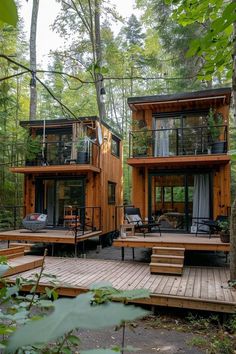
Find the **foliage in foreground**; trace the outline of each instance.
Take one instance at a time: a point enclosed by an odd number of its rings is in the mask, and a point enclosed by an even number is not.
[[[80,343],[76,330],[81,329],[89,329],[93,330],[111,326],[122,326],[125,334],[125,321],[129,321],[147,315],[149,312],[133,305],[125,305],[126,300],[148,297],[149,293],[145,290],[123,291],[116,290],[107,284],[93,285],[90,291],[77,297],[72,299],[66,298],[57,299],[55,288],[50,289],[46,287],[46,293],[40,297],[36,294],[38,285],[43,273],[44,267],[44,263],[40,272],[35,277],[34,281],[27,282],[27,285],[32,284],[31,295],[20,296],[19,292],[26,281],[22,278],[18,278],[14,286],[10,286],[1,278],[1,283],[2,287],[0,293],[1,307],[5,310],[0,312],[0,334],[3,338],[0,342],[0,349],[4,349],[4,353],[64,353],[68,354],[77,350]],[[121,348],[117,347],[109,349],[104,349],[85,351],[81,351],[81,353],[88,354],[95,354],[123,353],[124,347],[124,337]],[[3,258],[0,268],[0,277],[9,267]],[[53,275],[44,275],[53,279]],[[127,350],[131,351],[135,349],[130,347]],[[112,300],[121,300],[118,302],[112,302]],[[51,284],[56,283],[54,279]],[[53,298],[48,300],[46,297]]]

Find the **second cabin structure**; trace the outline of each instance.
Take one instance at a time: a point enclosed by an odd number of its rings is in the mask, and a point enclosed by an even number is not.
[[[64,227],[69,226],[71,218],[78,214],[78,219],[85,229],[90,227],[92,231],[100,230],[102,234],[108,234],[116,231],[120,221],[120,211],[115,205],[122,205],[122,145],[121,136],[114,132],[109,125],[104,122],[99,122],[98,117],[92,116],[90,117],[81,117],[77,119],[66,119],[27,121],[22,121],[21,126],[29,131],[29,146],[28,157],[24,166],[15,166],[11,170],[16,173],[24,173],[24,198],[25,214],[37,212],[47,214],[48,218],[47,224],[52,227]]]
[[[231,94],[231,88],[222,88],[209,90],[168,95],[163,95],[136,97],[128,98],[128,104],[132,112],[133,129],[130,133],[129,148],[129,157],[127,162],[132,168],[132,202],[135,206],[140,208],[143,218],[152,218],[162,220],[161,229],[195,232],[199,219],[215,218],[219,215],[229,215],[230,203],[230,157],[227,153],[228,149],[229,110]]]

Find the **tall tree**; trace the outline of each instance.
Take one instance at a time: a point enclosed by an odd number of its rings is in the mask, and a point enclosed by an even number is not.
[[[32,75],[30,83],[30,106],[29,119],[31,120],[35,120],[36,118],[37,104],[37,99],[36,78],[36,71],[37,67],[36,54],[36,44],[37,24],[38,14],[39,4],[39,0],[33,0],[32,13],[31,19],[30,40],[30,67]]]

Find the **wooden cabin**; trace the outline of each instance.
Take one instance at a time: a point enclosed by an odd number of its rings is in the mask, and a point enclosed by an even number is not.
[[[135,206],[140,208],[143,218],[153,218],[161,220],[162,228],[195,232],[198,220],[211,218],[215,219],[218,215],[228,215],[230,211],[230,157],[228,153],[228,139],[229,111],[231,92],[231,88],[221,88],[202,91],[164,95],[133,97],[128,98],[128,104],[132,112],[132,119],[133,125],[129,141],[129,157],[127,162],[132,168],[132,202]]]
[[[48,217],[48,226],[59,227],[69,226],[70,221],[78,212],[80,220],[83,219],[83,225],[94,230],[101,230],[103,235],[113,232],[120,226],[119,216],[120,211],[117,205],[122,205],[122,144],[121,137],[105,122],[100,123],[97,116],[81,117],[77,119],[63,119],[28,121],[22,121],[21,126],[29,131],[29,146],[28,157],[24,166],[18,166],[11,168],[12,172],[24,174],[24,203],[26,215],[33,212],[47,213]]]

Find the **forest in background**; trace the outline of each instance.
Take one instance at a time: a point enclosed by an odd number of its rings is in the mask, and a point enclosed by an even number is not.
[[[191,18],[187,20],[181,12],[181,4],[186,6],[188,1],[136,0],[136,5],[143,15],[139,19],[133,14],[125,22],[112,6],[101,0],[58,0],[61,4],[61,11],[58,15],[53,27],[64,40],[63,51],[55,51],[50,53],[50,63],[47,71],[43,71],[40,66],[32,56],[32,44],[26,42],[23,27],[23,19],[19,19],[17,27],[5,24],[0,27],[0,94],[0,205],[22,205],[22,196],[23,180],[21,175],[9,173],[8,168],[16,162],[24,161],[28,149],[26,132],[18,126],[21,120],[34,119],[55,119],[59,117],[72,118],[89,115],[97,115],[114,127],[124,137],[124,199],[129,202],[130,194],[130,172],[125,163],[127,154],[128,134],[130,123],[130,112],[127,102],[127,97],[149,95],[166,94],[212,88],[231,85],[231,47],[227,46],[227,50],[211,52],[202,50],[191,50],[190,43],[198,43],[199,39],[208,33],[212,19],[199,9],[197,13],[191,12]],[[31,110],[32,100],[30,85],[33,73],[35,73],[37,97],[34,117]],[[207,1],[218,8],[218,12],[224,13],[224,1]],[[101,87],[106,89],[105,103],[101,105],[98,94]],[[113,32],[113,21],[123,21],[118,35]],[[232,34],[228,31],[221,40],[227,40]],[[31,0],[35,4],[40,6],[40,0]],[[182,18],[177,22],[178,9]],[[235,169],[231,175],[235,176]],[[18,8],[21,2],[17,2]]]

